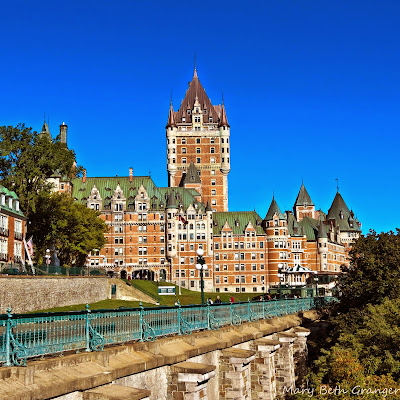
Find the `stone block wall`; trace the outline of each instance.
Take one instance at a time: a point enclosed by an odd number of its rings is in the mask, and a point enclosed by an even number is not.
[[[23,277],[0,277],[0,314],[6,313],[7,308],[11,307],[13,313],[23,313],[75,304],[84,304],[98,301],[110,298],[109,278],[105,277],[35,277],[25,276]]]

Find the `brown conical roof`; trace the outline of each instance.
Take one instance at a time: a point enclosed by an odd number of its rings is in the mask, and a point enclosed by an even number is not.
[[[171,101],[170,107],[169,111],[168,122],[166,127],[171,127],[176,126],[175,121],[175,113],[173,109],[172,99]]]
[[[189,87],[182,102],[179,111],[175,115],[175,123],[182,123],[182,116],[185,116],[186,120],[185,122],[192,122],[191,113],[187,114],[186,110],[193,110],[196,100],[207,109],[207,114],[203,115],[203,122],[208,123],[210,115],[213,119],[213,122],[218,122],[220,118],[218,113],[212,104],[204,89],[199,80],[197,74],[197,70],[195,69],[192,81],[189,83]]]
[[[225,126],[229,127],[229,125],[227,119],[226,113],[223,101],[222,100],[221,111],[221,115],[220,122],[219,126]]]

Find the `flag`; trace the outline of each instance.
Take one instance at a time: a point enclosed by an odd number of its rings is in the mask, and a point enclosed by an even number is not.
[[[29,255],[32,256],[34,252],[33,249],[33,235],[26,243],[27,249],[28,247]]]
[[[179,215],[178,220],[179,218],[179,221],[183,222],[185,225],[189,223],[188,222],[183,216]]]

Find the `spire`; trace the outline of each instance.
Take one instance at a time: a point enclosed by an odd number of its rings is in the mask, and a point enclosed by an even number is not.
[[[209,201],[207,201],[207,204],[205,210],[207,212],[211,212],[212,210],[211,206],[210,205]]]
[[[168,122],[166,127],[172,127],[176,126],[175,121],[175,113],[173,109],[172,98],[171,96],[171,99],[169,113],[168,118]]]
[[[273,198],[265,218],[263,219],[266,220],[272,220],[274,215],[277,214],[279,219],[286,219],[279,208],[279,207],[276,202],[274,196]]]
[[[303,183],[303,181],[300,189],[294,206],[303,206],[305,205],[310,206],[314,206],[314,205]]]
[[[327,238],[327,233],[322,220],[320,220],[320,224],[318,228],[318,239]]]
[[[40,135],[41,135],[45,137],[50,140],[51,140],[51,134],[50,132],[48,122],[47,124],[45,120],[44,121]]]
[[[219,126],[224,126],[229,127],[229,125],[227,119],[226,113],[224,105],[223,97],[223,93],[222,96],[221,113],[220,122]]]
[[[196,99],[200,105],[203,109],[207,109],[207,115],[215,122],[219,120],[219,110],[217,112],[210,100],[199,80],[197,75],[197,71],[195,67],[193,78],[189,84],[189,88],[186,92],[185,96],[181,103],[179,110],[175,114],[175,123],[182,123],[182,117],[185,117],[185,123],[191,122],[191,114],[186,113],[186,110],[193,110]]]
[[[177,208],[175,196],[175,192],[173,191],[172,191],[169,196],[168,198],[166,207],[167,209],[172,208]]]

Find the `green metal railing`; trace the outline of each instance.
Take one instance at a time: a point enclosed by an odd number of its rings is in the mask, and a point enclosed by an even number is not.
[[[302,298],[294,299],[223,304],[183,306],[144,308],[128,308],[112,310],[90,310],[88,304],[85,310],[77,312],[66,312],[23,314],[12,314],[9,308],[6,314],[0,316],[0,363],[6,366],[16,365],[21,366],[26,365],[27,358],[38,357],[72,351],[100,351],[108,344],[118,344],[130,341],[147,341],[170,335],[189,334],[195,330],[216,329],[225,325],[238,325],[245,322],[291,314],[312,309],[334,299],[332,298]]]

